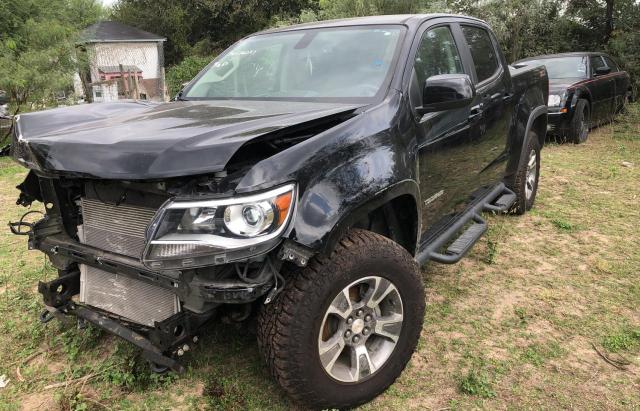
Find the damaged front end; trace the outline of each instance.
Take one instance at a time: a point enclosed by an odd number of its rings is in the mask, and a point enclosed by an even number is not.
[[[38,285],[46,307],[40,319],[45,322],[55,316],[72,315],[132,342],[143,350],[144,357],[157,367],[183,371],[176,359],[194,344],[200,327],[213,318],[224,314],[237,321],[246,319],[255,303],[269,303],[285,284],[280,272],[285,261],[305,265],[312,253],[299,246],[282,245],[291,228],[298,194],[296,184],[285,184],[263,192],[233,197],[233,177],[222,173],[204,177],[147,182],[96,180],[46,175],[32,170],[19,188],[21,193],[17,203],[26,207],[35,201],[43,202],[46,214],[33,224],[22,220],[9,224],[15,234],[28,236],[29,248],[44,251],[60,274],[57,279]]]

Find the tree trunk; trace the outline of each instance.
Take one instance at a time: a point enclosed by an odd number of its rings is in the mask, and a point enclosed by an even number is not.
[[[605,26],[604,39],[606,44],[610,38],[612,33],[614,29],[613,15],[614,5],[614,0],[606,0],[606,9]]]

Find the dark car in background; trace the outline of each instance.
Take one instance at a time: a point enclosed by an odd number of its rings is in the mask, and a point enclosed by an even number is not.
[[[587,140],[589,129],[611,120],[625,105],[632,98],[632,88],[629,74],[625,71],[607,54],[590,52],[570,53],[538,56],[520,60],[512,65],[516,67],[545,65],[548,72],[550,84],[548,105],[549,109],[549,133],[578,144]]]

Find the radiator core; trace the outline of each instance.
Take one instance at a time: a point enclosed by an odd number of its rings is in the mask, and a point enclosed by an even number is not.
[[[170,290],[122,275],[114,274],[91,266],[80,265],[81,279],[80,302],[106,311],[140,324],[151,326],[174,315],[180,311],[180,303],[178,297]],[[156,211],[152,209],[122,204],[118,205],[104,203],[97,200],[82,198],[81,203],[84,224],[78,228],[81,242],[103,250],[136,258],[141,258],[145,244],[145,232]]]
[[[156,211],[155,209],[133,206],[125,204],[117,205],[105,203],[92,199],[82,198],[81,203],[83,218],[83,226],[85,243],[100,249],[140,259],[144,250],[146,230]]]

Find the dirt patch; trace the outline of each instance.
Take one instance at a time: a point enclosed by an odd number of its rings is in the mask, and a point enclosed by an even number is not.
[[[30,394],[24,395],[20,400],[21,407],[20,409],[24,411],[42,410],[49,411],[55,411],[60,409],[54,396],[53,392],[41,392]]]

